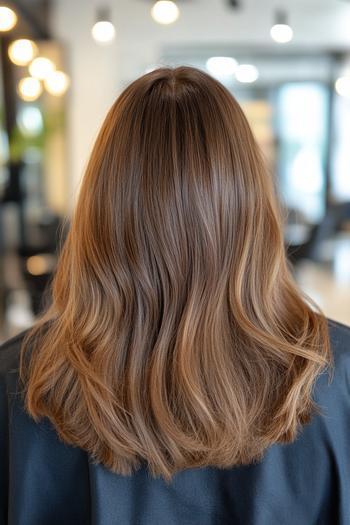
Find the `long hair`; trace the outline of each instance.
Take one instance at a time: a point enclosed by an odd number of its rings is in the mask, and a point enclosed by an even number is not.
[[[96,141],[83,181],[68,236],[63,246],[52,284],[52,303],[27,335],[22,347],[21,376],[25,385],[26,410],[36,420],[47,416],[63,441],[86,450],[91,459],[118,473],[128,475],[145,462],[153,476],[162,476],[167,482],[181,469],[208,466],[223,468],[259,461],[272,443],[294,441],[300,428],[320,409],[312,398],[313,386],[320,371],[332,362],[326,318],[295,284],[285,254],[281,214],[274,185],[240,106],[221,84],[203,72],[187,67],[157,69],[130,84],[111,107]]]

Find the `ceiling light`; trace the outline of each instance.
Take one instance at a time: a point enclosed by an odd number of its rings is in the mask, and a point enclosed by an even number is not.
[[[107,44],[111,42],[115,37],[115,28],[113,24],[110,19],[110,14],[108,8],[101,8],[97,12],[96,22],[92,28],[91,32],[92,36],[97,43],[102,44]]]
[[[252,83],[256,81],[258,79],[259,75],[258,69],[253,65],[249,64],[240,64],[237,68],[235,74],[237,80],[242,83]]]
[[[62,71],[54,71],[45,78],[44,83],[46,90],[51,94],[55,96],[61,96],[67,91],[69,84],[69,78],[67,74]]]
[[[15,12],[11,9],[5,6],[0,6],[0,31],[4,32],[9,31],[16,25],[17,21],[17,16]]]
[[[55,67],[54,63],[50,59],[43,57],[39,57],[34,59],[31,63],[29,67],[29,72],[31,76],[41,80],[45,79],[46,77],[54,71]]]
[[[108,21],[100,21],[96,22],[92,29],[92,35],[95,41],[101,44],[105,44],[109,43],[114,39],[115,35],[115,29],[112,23]]]
[[[275,22],[270,31],[271,38],[278,43],[287,43],[291,41],[293,37],[293,30],[288,23],[288,19],[286,11],[281,10],[277,10],[275,14]]]
[[[221,78],[222,77],[227,77],[233,75],[237,69],[238,63],[234,58],[230,57],[211,57],[206,61],[206,66],[209,72],[215,77]]]
[[[21,66],[25,66],[31,62],[37,53],[37,48],[36,44],[32,41],[28,39],[18,39],[11,43],[8,50],[8,54],[11,61],[16,65]]]
[[[337,79],[335,83],[335,89],[337,93],[341,96],[346,98],[350,98],[350,76],[342,76]]]
[[[33,101],[37,99],[41,95],[42,91],[42,87],[41,83],[37,78],[29,77],[25,77],[19,81],[18,88],[18,92],[21,98],[26,101]]]
[[[153,18],[156,22],[164,25],[168,25],[173,23],[179,18],[180,12],[178,7],[174,1],[168,0],[158,0],[153,6],[151,10],[151,14]]]

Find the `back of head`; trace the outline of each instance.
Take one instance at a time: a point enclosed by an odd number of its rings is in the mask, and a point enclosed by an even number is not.
[[[152,473],[168,479],[180,469],[208,465],[226,467],[258,460],[270,444],[295,439],[299,426],[309,420],[315,407],[310,394],[317,375],[330,358],[325,318],[309,306],[291,277],[285,257],[280,217],[273,185],[245,117],[237,102],[220,83],[197,69],[182,67],[157,69],[130,84],[110,109],[96,142],[84,178],[69,234],[62,251],[52,287],[53,304],[36,324],[22,348],[32,347],[29,367],[22,366],[22,376],[26,383],[27,408],[34,418],[49,416],[63,440],[87,450],[92,457],[118,473],[129,474],[145,459]]]

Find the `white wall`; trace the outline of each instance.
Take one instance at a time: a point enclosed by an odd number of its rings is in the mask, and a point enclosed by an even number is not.
[[[290,10],[290,20],[295,32],[295,40],[284,49],[342,47],[350,47],[350,5],[343,0],[248,0],[241,0],[246,7],[238,11],[228,10],[224,0],[188,0],[178,3],[182,14],[176,24],[166,27],[154,23],[150,16],[151,0],[56,0],[53,16],[53,32],[66,45],[69,71],[72,81],[68,101],[68,139],[70,160],[71,184],[70,193],[73,200],[97,131],[109,107],[125,84],[145,71],[146,67],[157,62],[165,46],[185,45],[189,47],[196,45],[210,46],[240,44],[276,46],[271,42],[269,34],[274,6],[283,4]],[[99,4],[112,6],[113,20],[117,30],[117,37],[110,46],[100,47],[91,39],[90,30],[94,21],[95,9]]]
[[[94,19],[93,1],[87,0],[83,1],[62,0],[57,3],[53,18],[55,36],[63,43],[66,49],[66,67],[71,79],[71,83],[67,98],[67,141],[69,174],[71,182],[69,190],[69,198],[72,205],[95,138],[102,121],[109,107],[117,96],[120,79],[120,57],[118,39],[111,45],[103,48],[96,45],[92,39],[90,32]]]

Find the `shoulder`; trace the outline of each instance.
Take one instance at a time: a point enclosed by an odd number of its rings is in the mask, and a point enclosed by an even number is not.
[[[349,349],[350,341],[350,327],[337,321],[330,319],[328,319],[329,330],[331,341],[336,347],[340,347],[345,344]]]
[[[9,339],[0,345],[0,468],[3,472],[3,465],[7,463],[8,440],[8,430],[9,418],[10,400],[14,398],[17,391],[19,365],[21,348],[22,342],[28,330],[26,330]],[[1,496],[3,488],[0,482],[0,509],[2,505]]]
[[[29,329],[26,329],[2,343],[0,346],[0,378],[2,378],[10,372],[14,372],[18,370],[20,357],[21,348],[23,340],[27,333],[28,333]]]
[[[315,400],[319,406],[323,408],[323,414],[327,414],[327,420],[333,420],[336,414],[341,418],[350,417],[350,327],[336,321],[328,319],[328,329],[330,342],[332,362],[329,367],[321,372],[316,382],[314,391],[315,393]]]
[[[334,364],[336,368],[342,368],[348,373],[350,379],[350,327],[336,321],[329,319],[328,320],[329,333],[331,348],[334,360]]]

